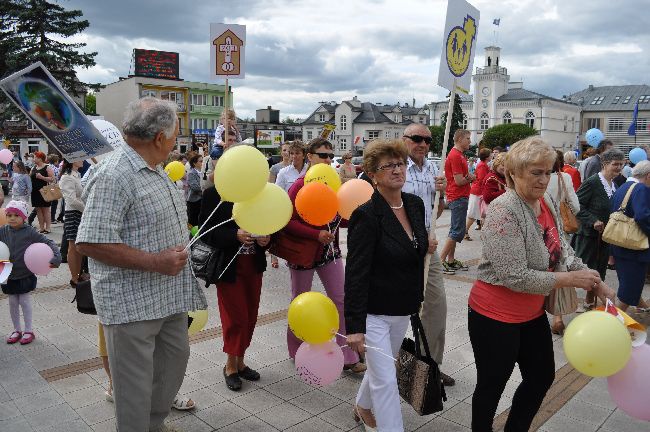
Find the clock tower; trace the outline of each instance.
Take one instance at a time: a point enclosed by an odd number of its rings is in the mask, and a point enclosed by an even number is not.
[[[497,124],[500,116],[496,111],[496,103],[498,98],[506,93],[508,89],[509,76],[505,67],[500,66],[500,47],[490,46],[485,48],[485,62],[484,67],[477,67],[476,72],[472,78],[474,84],[473,107],[473,115],[474,127],[469,128],[478,131],[472,134],[472,144],[477,143],[481,140],[482,131]]]

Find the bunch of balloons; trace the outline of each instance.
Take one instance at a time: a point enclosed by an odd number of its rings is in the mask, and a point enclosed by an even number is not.
[[[344,359],[341,348],[332,340],[339,327],[339,314],[331,299],[319,292],[306,292],[298,296],[291,302],[288,312],[288,324],[293,333],[300,339],[304,341],[296,352],[295,363],[297,374],[305,383],[316,386],[325,386],[336,380],[342,372]]]
[[[297,194],[295,203],[297,212],[304,221],[315,226],[322,226],[333,220],[338,212],[343,219],[349,219],[352,213],[356,208],[369,200],[373,192],[372,186],[365,181],[358,179],[352,179],[342,185],[339,175],[331,165],[323,164],[318,164],[311,167],[305,175],[305,185]]]
[[[628,318],[620,309],[617,316],[605,311],[596,310],[585,313],[574,319],[565,330],[563,344],[565,353],[570,364],[577,370],[586,375],[594,377],[607,377],[609,393],[618,407],[631,416],[643,420],[650,421],[650,410],[647,405],[650,398],[650,346],[644,343],[633,345],[629,330],[624,323]]]
[[[214,179],[215,186],[222,200],[235,203],[232,210],[233,218],[240,228],[257,235],[268,235],[276,232],[285,226],[290,220],[293,210],[292,204],[286,192],[274,184],[268,183],[269,171],[267,160],[259,150],[249,146],[236,146],[225,152],[216,165]]]

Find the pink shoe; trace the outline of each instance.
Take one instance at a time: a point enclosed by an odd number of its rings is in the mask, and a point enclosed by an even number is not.
[[[6,340],[6,343],[9,344],[13,344],[17,342],[21,339],[22,335],[22,332],[16,331],[15,331],[9,335]]]
[[[20,344],[23,345],[25,345],[31,343],[35,338],[35,336],[33,332],[25,332],[20,340]]]

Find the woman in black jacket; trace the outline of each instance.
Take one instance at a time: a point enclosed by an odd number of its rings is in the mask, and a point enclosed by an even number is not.
[[[357,395],[354,415],[357,421],[362,420],[367,429],[377,426],[381,430],[404,430],[394,362],[390,357],[396,357],[409,323],[409,316],[418,312],[423,298],[424,274],[424,259],[430,244],[425,226],[423,201],[417,196],[401,192],[405,180],[408,151],[401,140],[375,140],[364,150],[364,169],[372,180],[376,190],[371,199],[352,214],[348,229],[348,251],[345,275],[345,313],[348,345],[360,354],[365,351],[364,344],[381,349],[366,352],[368,368]],[[435,242],[430,245],[435,250]]]
[[[221,250],[221,256],[213,278],[217,286],[217,296],[223,334],[224,352],[228,355],[224,371],[225,382],[229,389],[236,391],[242,387],[241,378],[253,381],[259,380],[259,373],[248,367],[244,361],[245,351],[250,344],[257,319],[262,283],[262,275],[266,268],[265,250],[271,237],[257,237],[239,228],[235,222],[231,221],[211,231],[202,238],[204,242]],[[213,216],[209,216],[222,199],[213,185],[203,192],[199,222],[203,227],[201,231],[205,232],[212,227],[232,217],[233,203],[224,201]]]

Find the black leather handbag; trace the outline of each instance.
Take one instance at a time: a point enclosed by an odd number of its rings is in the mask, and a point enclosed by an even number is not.
[[[93,315],[97,315],[92,292],[91,287],[90,275],[86,273],[81,273],[77,283],[75,286],[75,295],[71,303],[76,302],[78,311],[81,313]]]
[[[206,283],[206,287],[211,283],[216,282],[215,277],[218,266],[222,256],[222,252],[221,250],[211,246],[201,240],[197,240],[191,247],[190,260],[191,266],[195,276],[196,277],[205,281]]]
[[[443,401],[447,400],[438,365],[431,357],[423,326],[418,315],[411,315],[411,324],[415,340],[408,338],[404,338],[398,357],[397,368],[397,377],[399,393],[402,398],[413,407],[419,415],[427,415],[443,410]],[[425,356],[421,351],[421,341],[425,351]]]

